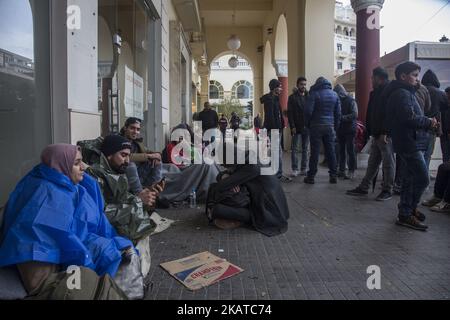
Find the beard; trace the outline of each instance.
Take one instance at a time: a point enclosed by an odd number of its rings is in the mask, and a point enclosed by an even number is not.
[[[125,174],[126,172],[126,170],[129,164],[128,163],[124,163],[122,164],[117,166],[116,164],[113,168],[113,169],[116,173],[121,174]]]

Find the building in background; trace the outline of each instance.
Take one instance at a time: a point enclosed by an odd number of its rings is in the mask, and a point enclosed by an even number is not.
[[[344,6],[342,2],[336,1],[335,14],[335,59],[335,77],[337,77],[356,68],[356,15],[351,5]]]

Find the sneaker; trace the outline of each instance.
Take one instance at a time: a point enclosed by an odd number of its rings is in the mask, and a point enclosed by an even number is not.
[[[293,170],[292,175],[290,176],[294,177],[298,177],[300,173],[298,170]]]
[[[376,201],[386,201],[392,199],[392,193],[386,191],[382,191],[376,198]]]
[[[337,184],[338,182],[337,177],[330,177],[330,184]]]
[[[414,213],[413,214],[420,222],[424,222],[426,219],[426,218],[425,214],[424,214],[418,210],[416,209]]]
[[[347,180],[353,180],[355,176],[355,173],[351,171],[350,170],[344,179]]]
[[[366,196],[368,195],[368,191],[366,191],[359,187],[356,188],[352,190],[348,190],[346,193],[347,195],[356,196]]]
[[[281,176],[279,179],[280,182],[284,183],[288,183],[292,182],[292,179],[285,176]]]
[[[433,207],[440,203],[443,200],[433,195],[434,196],[430,199],[426,200],[425,199],[422,203],[423,206],[428,207]]]
[[[419,221],[415,216],[412,215],[408,217],[407,218],[399,217],[396,223],[397,225],[402,226],[421,231],[426,231],[428,228],[429,227]]]
[[[345,179],[346,175],[345,172],[339,172],[337,176],[339,179]]]
[[[444,202],[446,201],[441,201],[441,202],[437,204],[430,208],[431,211],[442,213],[450,213],[450,203]]]
[[[305,177],[304,182],[306,184],[311,184],[311,185],[315,184],[315,179],[312,177]]]

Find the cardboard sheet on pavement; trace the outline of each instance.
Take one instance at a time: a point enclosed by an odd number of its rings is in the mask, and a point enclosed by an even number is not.
[[[161,267],[164,269],[189,289],[193,291],[203,288],[243,272],[244,270],[222,258],[216,256],[207,251],[177,260],[161,264]]]

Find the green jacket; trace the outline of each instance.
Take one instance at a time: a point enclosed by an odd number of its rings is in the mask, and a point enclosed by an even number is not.
[[[125,174],[118,174],[112,170],[105,156],[98,151],[103,140],[99,138],[95,140],[78,142],[78,145],[82,147],[83,159],[89,166],[86,171],[97,180],[101,188],[105,204],[105,213],[109,221],[120,235],[127,237],[135,243],[149,235],[153,232],[156,226],[145,209],[142,201],[139,197],[132,194],[129,191],[128,181]],[[93,156],[97,153],[97,157]]]

